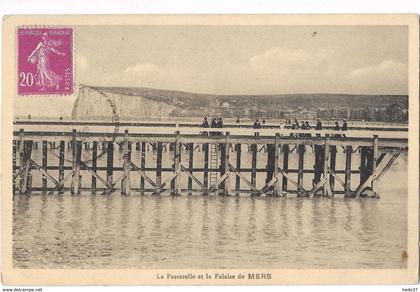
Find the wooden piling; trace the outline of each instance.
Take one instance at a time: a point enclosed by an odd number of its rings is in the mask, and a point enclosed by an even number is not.
[[[176,138],[175,136],[174,155],[174,173],[179,171],[180,170],[181,150],[181,145],[179,141],[180,132],[176,130],[175,134]],[[176,196],[176,195],[180,195],[180,174],[178,174],[173,180],[173,187],[172,194]]]
[[[314,145],[315,157],[314,170],[313,187],[317,185],[320,181],[323,172],[324,156],[324,149],[322,145]]]
[[[82,143],[81,141],[75,141],[75,145],[73,153],[74,154],[73,159],[73,167],[74,165],[71,187],[71,194],[74,195],[79,195],[81,190],[80,185],[81,178],[80,171],[81,163]]]
[[[289,153],[289,146],[288,144],[284,144],[283,147],[283,170],[287,175],[288,171]],[[282,191],[285,192],[287,191],[288,180],[287,179],[285,176],[283,176],[282,181]]]
[[[204,160],[204,164],[203,169],[204,167],[203,178],[203,184],[205,188],[208,188],[209,186],[208,176],[209,170],[209,145],[210,144],[206,143],[204,145],[203,143]]]
[[[28,185],[29,187],[28,180],[28,176],[30,175],[31,165],[31,157],[33,145],[33,141],[31,140],[29,141],[24,141],[23,154],[24,172],[23,170],[22,177],[22,182],[21,193],[23,194],[27,194],[28,192]]]
[[[225,135],[224,154],[224,171],[226,175],[227,173],[227,177],[224,182],[224,195],[230,195],[231,193],[231,185],[229,161],[230,151],[230,133],[228,132],[227,131]]]
[[[220,162],[219,167],[220,177],[224,177],[223,176],[225,173],[225,152],[227,151],[226,144],[221,143],[221,144],[218,145],[219,150],[220,149],[219,153],[220,157]],[[220,189],[224,190],[225,186],[224,187],[224,182],[223,180],[220,184],[220,188],[218,185],[218,189]]]
[[[378,135],[374,135],[373,139],[372,152],[372,168],[371,173],[375,173],[376,171],[377,164],[379,153],[379,144]],[[374,195],[376,197],[378,196],[376,188],[376,179],[373,179],[371,183],[371,188]]]
[[[74,190],[74,184],[75,180],[79,180],[75,178],[76,166],[76,136],[77,134],[76,129],[73,129],[72,132],[71,146],[72,154],[72,177],[71,190],[71,194],[73,194]]]
[[[266,145],[267,153],[267,161],[266,168],[267,170],[266,175],[265,184],[267,184],[273,179],[275,170],[275,144],[268,144]],[[269,192],[267,192],[267,196],[271,195],[271,193]]]
[[[239,173],[240,172],[241,166],[241,143],[240,145],[239,143],[235,145],[236,155],[236,169]],[[240,178],[237,174],[236,178],[235,185],[236,194],[239,195],[240,191]]]
[[[345,197],[350,197],[351,195],[351,165],[352,155],[353,151],[352,146],[346,146],[346,150],[345,167],[345,186],[344,190],[345,194]]]
[[[188,170],[192,175],[193,173],[193,159],[194,149],[194,145],[193,143],[189,143],[188,145],[189,153],[189,159]],[[190,176],[188,176],[188,191],[191,192],[192,188],[192,177]]]
[[[97,171],[97,141],[93,141],[92,146],[92,170],[95,174]],[[96,194],[96,178],[93,174],[91,180],[91,190],[92,194]]]
[[[65,141],[60,141],[59,152],[59,182],[62,182],[64,179],[64,163],[65,145]],[[63,187],[60,187],[58,191],[59,191],[59,195],[63,193]]]
[[[123,159],[124,160],[123,165],[124,176],[121,182],[121,194],[126,196],[130,195],[131,191],[130,179],[131,161],[131,150],[129,146],[128,135],[128,130],[125,130],[123,145],[123,150],[124,154]]]
[[[145,171],[146,153],[146,144],[143,140],[143,142],[141,142],[141,149],[140,162],[140,166],[141,170]],[[143,192],[145,188],[145,180],[143,176],[141,176],[140,181],[140,188]]]
[[[372,150],[367,146],[363,146],[361,147],[360,148],[360,185],[362,185],[369,177],[372,172],[372,168],[373,164],[372,163]]]
[[[325,140],[324,151],[324,156],[323,175],[323,179],[326,179],[328,176],[328,166],[330,154],[330,151],[329,138],[326,138]],[[323,185],[323,196],[327,196],[327,197],[331,195],[331,190],[329,182],[325,182]]]
[[[114,146],[114,142],[110,141],[108,142],[107,143],[107,169],[106,171],[107,181],[109,185],[112,185],[113,181],[113,164]],[[107,191],[106,194],[109,194],[109,191]]]
[[[162,143],[160,142],[157,143],[156,169],[156,185],[160,187],[162,182]]]
[[[336,158],[337,148],[335,145],[331,145],[330,148],[330,170],[335,173],[336,167]],[[331,191],[331,195],[334,196],[335,178],[331,173],[330,176],[329,180]]]
[[[252,154],[251,175],[251,182],[252,186],[256,187],[256,175],[257,161],[257,157],[258,145],[256,144],[252,144],[251,147]],[[258,132],[254,135],[258,136]]]
[[[280,148],[279,150],[280,145],[279,144],[279,140],[280,134],[278,133],[277,132],[275,137],[274,152],[274,164],[273,166],[274,170],[273,174],[276,179],[277,177],[277,179],[274,185],[273,194],[275,196],[279,196],[280,192],[279,182],[278,175],[278,168],[279,156]]]
[[[305,149],[305,145],[301,144],[299,144],[297,148],[298,154],[298,178],[297,183],[301,186],[303,187],[303,183],[304,167],[304,159]],[[299,196],[304,195],[299,190],[298,195]]]
[[[15,140],[13,140],[12,157],[12,173],[13,177],[12,186],[12,195],[14,195],[16,191],[16,182],[15,178],[16,170],[16,159],[17,141]]]
[[[27,180],[27,189],[26,191],[27,195],[31,195],[32,189],[32,173],[28,173]]]
[[[23,178],[24,164],[24,143],[23,136],[24,130],[22,129],[20,129],[19,134],[18,148],[19,156],[19,171],[20,175],[19,188],[19,192],[22,193],[23,182]]]
[[[48,167],[47,162],[48,164],[48,142],[44,140],[43,142],[42,140],[42,168],[47,172]],[[47,192],[47,177],[43,175],[42,178],[42,194],[46,194]]]

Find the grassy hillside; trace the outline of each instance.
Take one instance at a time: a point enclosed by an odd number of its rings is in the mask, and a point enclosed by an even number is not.
[[[402,113],[408,109],[408,97],[404,95],[362,95],[340,94],[289,94],[267,95],[225,95],[203,94],[138,87],[101,87],[83,86],[91,91],[98,91],[115,96],[119,96],[124,104],[135,104],[142,100],[149,104],[158,103],[160,107],[171,107],[171,112],[164,111],[166,115],[171,116],[199,117],[208,114],[216,114],[228,117],[238,116],[243,117],[255,117],[262,116],[276,118],[299,117],[304,112],[306,116],[314,117],[322,113],[324,119],[327,115],[333,118],[350,118],[353,112],[353,117],[370,120],[385,120],[397,112],[401,112],[396,120],[406,119]],[[78,104],[83,100],[84,105],[89,104],[89,97],[79,95]],[[97,115],[93,112],[85,114]]]

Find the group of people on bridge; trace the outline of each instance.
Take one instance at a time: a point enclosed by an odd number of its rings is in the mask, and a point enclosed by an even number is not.
[[[293,122],[289,119],[286,120],[286,125],[282,120],[279,125],[280,129],[305,130],[309,130],[313,129],[319,131],[323,129],[321,120],[318,117],[314,126],[310,125],[309,121],[303,121],[299,122],[296,118]],[[223,119],[220,115],[219,117],[213,117],[210,124],[207,117],[204,117],[201,126],[203,128],[223,128]],[[341,127],[339,121],[336,121],[333,130],[336,131],[348,131],[348,126],[347,121],[343,119]],[[264,118],[262,120],[256,119],[253,124],[253,129],[261,129],[266,122]],[[302,137],[311,136],[311,133],[291,133],[290,136]],[[219,132],[203,132],[203,135],[217,135],[222,134]],[[240,121],[238,116],[236,119],[236,126],[240,128]],[[346,137],[346,134],[334,134],[334,137]],[[315,136],[320,137],[319,132]]]

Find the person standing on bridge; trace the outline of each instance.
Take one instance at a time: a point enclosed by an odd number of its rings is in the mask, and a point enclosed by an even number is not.
[[[217,123],[217,128],[223,128],[223,118],[221,117],[219,117]]]
[[[337,120],[335,123],[334,131],[338,131],[336,132],[340,131],[340,128],[339,123]],[[340,134],[336,134],[333,136],[337,137],[341,137],[341,135]]]
[[[202,123],[202,127],[205,128],[209,128],[209,124],[207,118],[208,117],[204,117],[204,119]],[[201,135],[208,136],[208,132],[205,131],[201,133],[203,134]]]
[[[345,120],[343,120],[343,124],[341,130],[343,131],[347,131],[348,129],[347,121]],[[346,135],[345,134],[341,135],[345,138],[346,138]]]
[[[211,128],[216,128],[217,126],[216,117],[213,117],[211,123]],[[210,132],[210,135],[215,135],[215,132],[211,131],[213,132]]]
[[[261,123],[260,125],[259,119],[256,119],[253,126],[254,129],[260,129],[261,127]]]
[[[207,118],[208,117],[204,117],[204,119],[202,123],[202,127],[205,128],[209,128],[209,124]]]
[[[322,130],[322,123],[320,119],[318,117],[317,120],[315,127],[315,130],[319,131]],[[321,137],[321,135],[322,134],[318,133],[317,132],[316,137]]]
[[[310,130],[311,128],[310,123],[309,125],[309,121],[306,121],[305,124],[305,128],[306,130]],[[311,137],[311,135],[312,134],[308,133],[304,136]]]

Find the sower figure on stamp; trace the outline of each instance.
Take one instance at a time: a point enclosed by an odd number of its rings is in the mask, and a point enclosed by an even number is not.
[[[58,51],[55,47],[61,46],[62,42],[49,39],[47,33],[42,33],[42,40],[32,52],[28,58],[28,62],[32,63],[37,65],[37,84],[43,91],[47,87],[54,87],[59,88],[59,84],[62,79],[58,74],[51,70],[49,59],[50,52],[54,53],[61,56],[65,56],[65,53]]]

